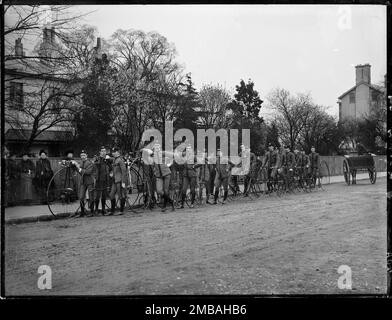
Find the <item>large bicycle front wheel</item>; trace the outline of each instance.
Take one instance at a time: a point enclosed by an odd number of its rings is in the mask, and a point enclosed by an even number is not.
[[[78,199],[77,194],[78,177],[75,175],[73,170],[69,167],[63,167],[56,172],[51,179],[48,184],[47,191],[47,200],[49,212],[54,216],[57,217],[69,216],[73,214],[78,212],[80,208]]]

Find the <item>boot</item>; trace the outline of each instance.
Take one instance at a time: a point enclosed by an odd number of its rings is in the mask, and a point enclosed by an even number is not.
[[[123,215],[124,211],[125,203],[125,199],[120,199],[120,211],[116,213],[113,214],[116,216]]]
[[[167,198],[167,197],[164,193],[163,198],[163,206],[161,210],[162,212],[166,212]]]
[[[195,196],[195,192],[192,192],[191,195],[191,206],[189,207],[193,208],[194,206]]]
[[[114,214],[115,212],[116,205],[116,201],[117,200],[113,199],[111,201],[111,209],[109,213],[108,214],[109,216]]]
[[[85,210],[85,203],[82,199],[80,202],[80,209],[81,209],[79,217],[82,217],[86,215]]]
[[[216,188],[214,196],[214,202],[213,203],[214,205],[218,203],[217,202],[219,194],[219,190],[220,189]]]
[[[184,207],[185,200],[186,196],[185,194],[182,194],[181,200],[181,204],[180,208],[183,209]]]
[[[97,216],[99,213],[99,200],[95,200],[94,205],[95,203],[95,212]]]
[[[225,204],[226,200],[227,200],[228,192],[226,189],[224,192],[224,196],[222,204]]]
[[[102,215],[105,215],[106,213],[106,207],[105,209],[106,203],[106,198],[102,198],[101,201],[102,211]],[[98,209],[98,206],[97,207]]]
[[[207,191],[206,196],[206,204],[211,204],[209,200],[210,195],[209,194]]]
[[[90,201],[89,206],[90,211],[87,215],[87,217],[91,217],[94,216],[94,201]]]
[[[169,203],[170,203],[172,210],[173,211],[175,211],[174,202],[167,194],[166,196],[167,198]]]

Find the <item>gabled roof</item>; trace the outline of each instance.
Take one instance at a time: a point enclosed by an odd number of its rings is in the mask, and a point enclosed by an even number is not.
[[[371,88],[382,93],[384,93],[385,89],[384,87],[376,85],[370,84],[364,81],[362,81],[360,82],[348,90],[338,97],[338,99],[341,99],[352,91],[358,86],[362,84],[364,84],[370,88]]]

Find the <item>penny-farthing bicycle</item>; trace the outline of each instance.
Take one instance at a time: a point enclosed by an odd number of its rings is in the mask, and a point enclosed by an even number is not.
[[[77,194],[77,188],[79,179],[79,175],[70,160],[61,162],[62,167],[56,172],[54,174],[50,181],[49,181],[46,194],[48,207],[51,214],[56,217],[61,216],[69,216],[79,211],[80,207]]]

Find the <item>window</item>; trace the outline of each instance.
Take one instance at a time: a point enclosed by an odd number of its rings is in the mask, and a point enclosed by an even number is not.
[[[351,92],[349,96],[349,103],[355,103],[355,93],[353,92]]]
[[[23,109],[24,103],[23,84],[24,83],[15,82],[11,82],[10,87],[10,101],[13,108],[18,109]]]
[[[377,101],[378,99],[379,93],[377,91],[373,90],[372,89],[371,96],[372,101]]]

